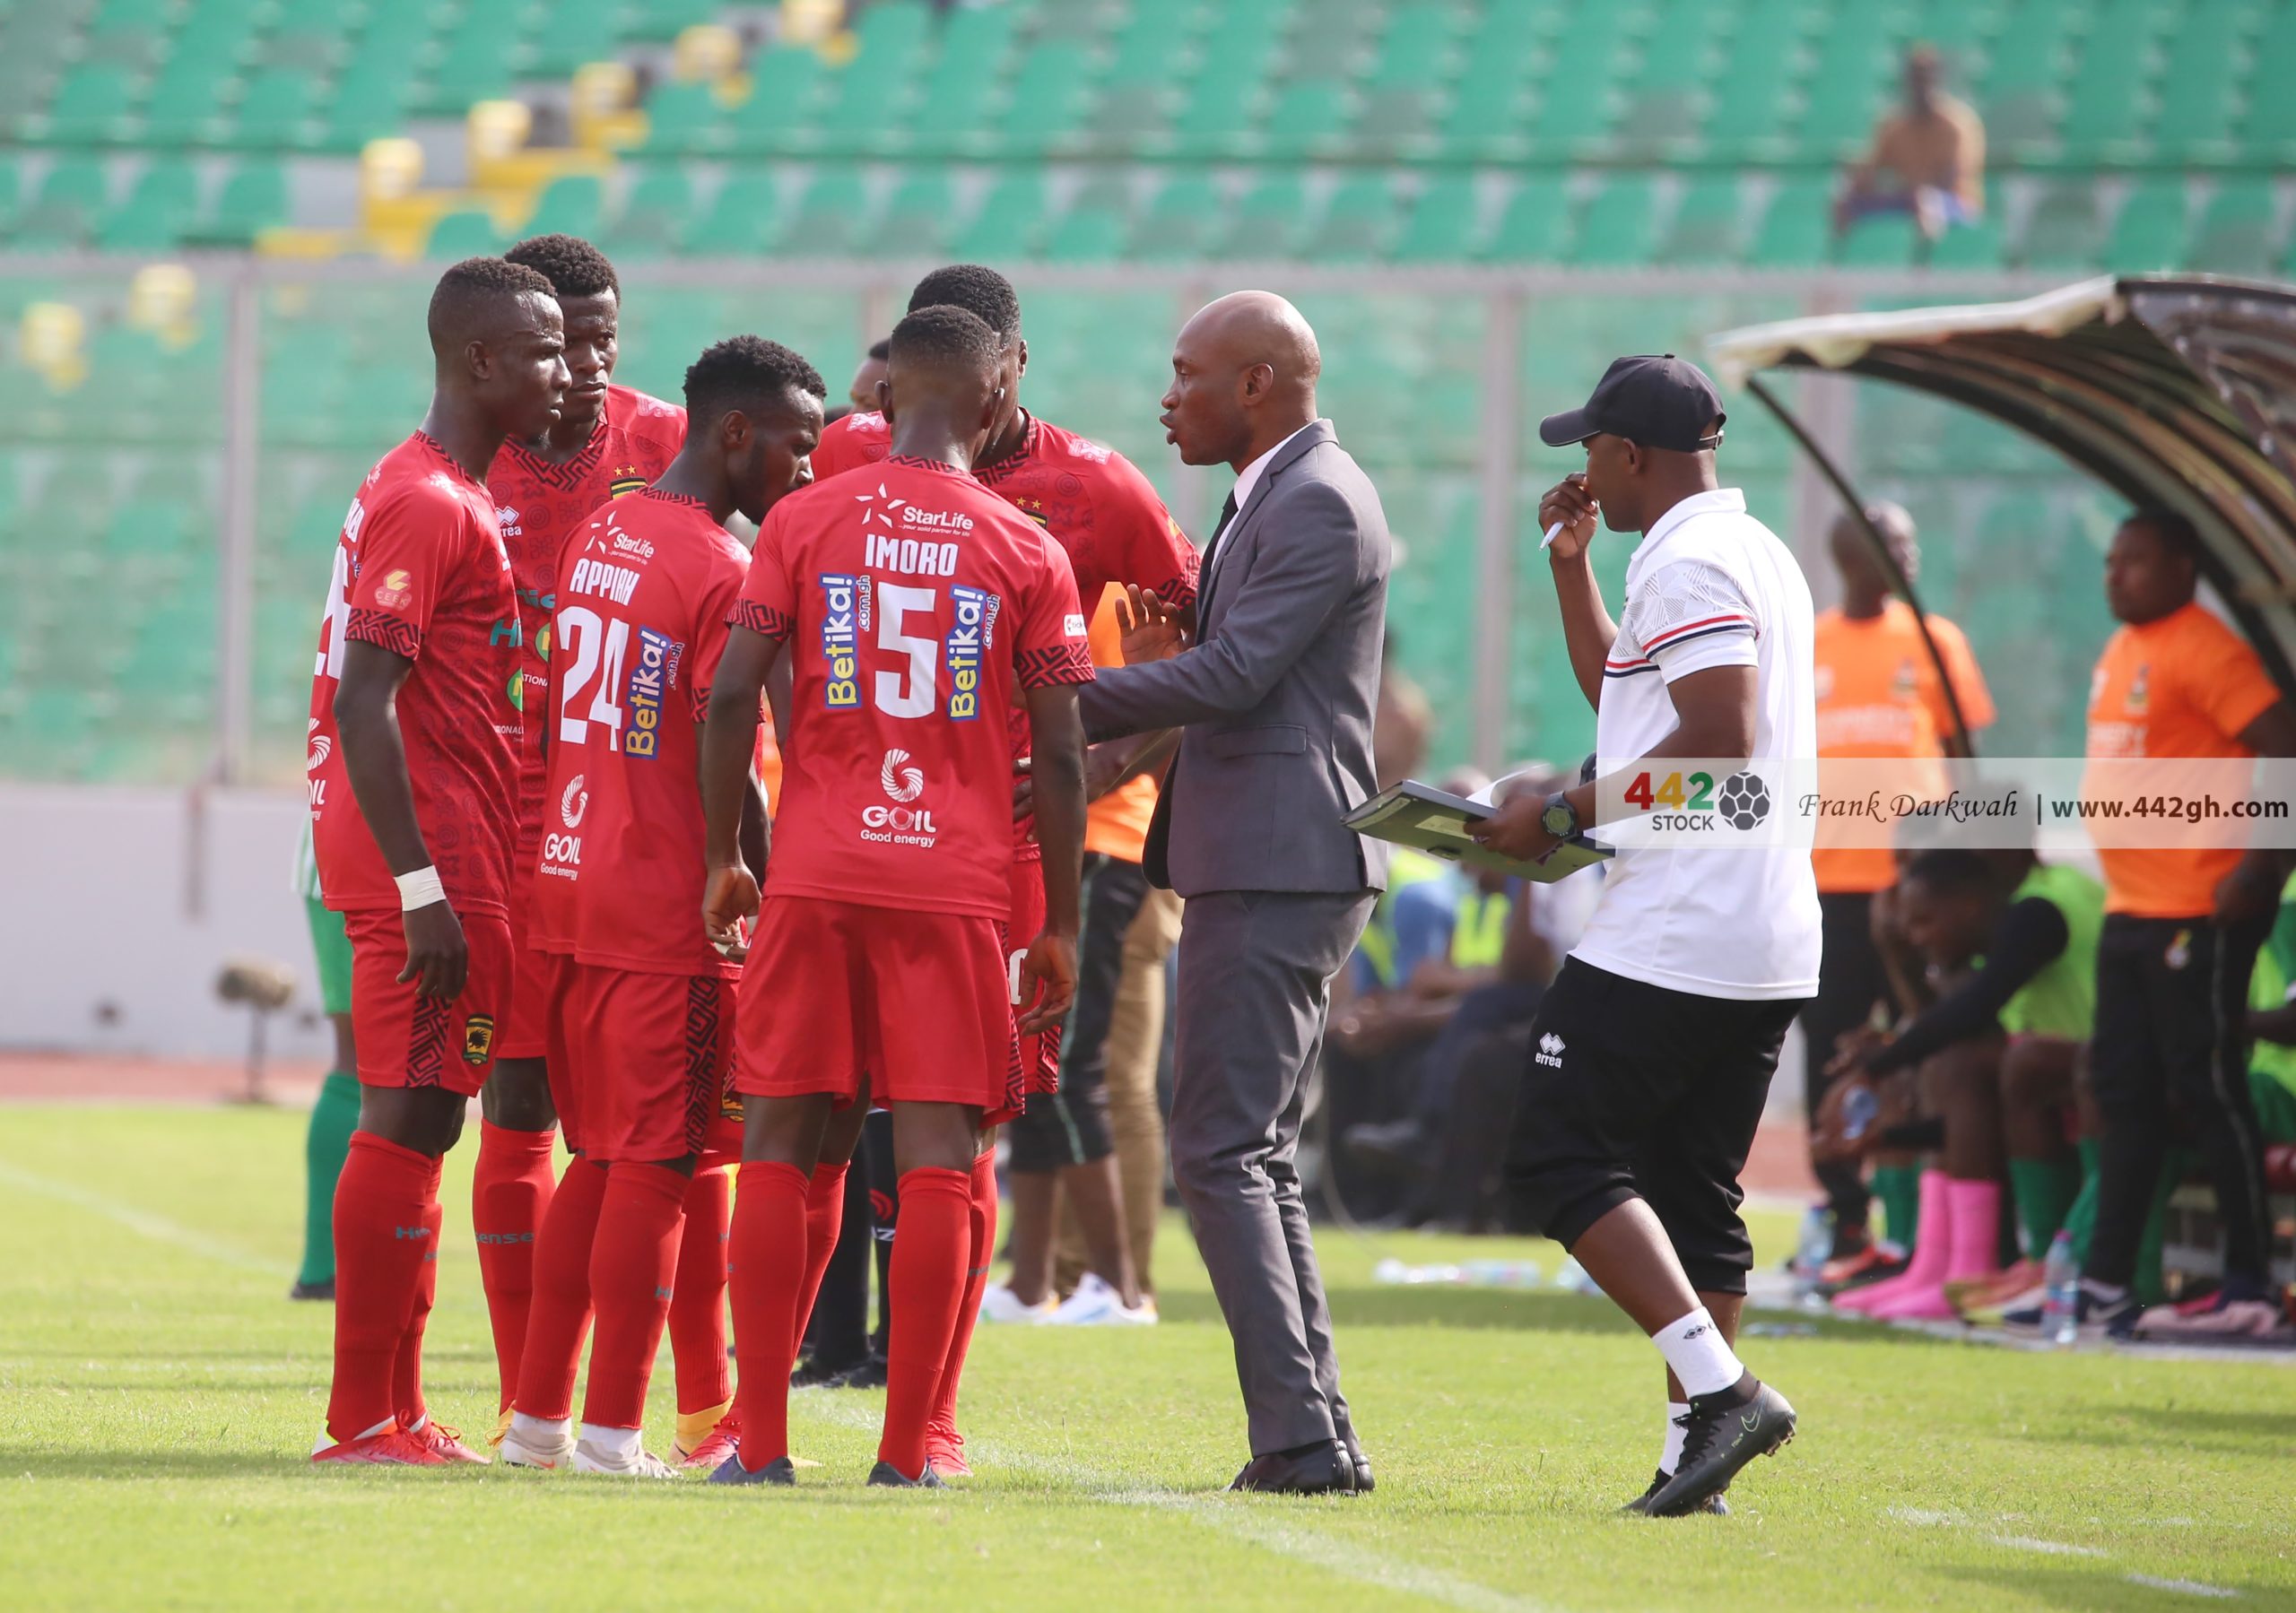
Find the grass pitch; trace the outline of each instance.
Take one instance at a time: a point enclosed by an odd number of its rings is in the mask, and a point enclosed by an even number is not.
[[[1661,1421],[1657,1358],[1603,1300],[1560,1294],[1378,1288],[1370,1274],[1382,1253],[1419,1261],[1554,1250],[1411,1237],[1321,1241],[1351,1397],[1381,1482],[1371,1498],[1315,1501],[1220,1494],[1246,1453],[1227,1340],[1184,1228],[1170,1224],[1158,1257],[1166,1323],[1154,1331],[982,1329],[965,1391],[965,1420],[979,1476],[960,1491],[924,1496],[864,1489],[882,1396],[817,1390],[796,1397],[797,1449],[823,1462],[795,1494],[485,1471],[313,1470],[304,1460],[324,1411],[330,1313],[285,1301],[298,1237],[301,1115],[282,1112],[0,1106],[0,1213],[12,1231],[0,1269],[0,1607],[461,1608],[947,1605],[1335,1609],[1434,1602],[1468,1609],[1781,1608],[2131,1609],[2296,1605],[2296,1374],[2268,1365],[2013,1353],[1839,1324],[1746,1341],[1744,1353],[1803,1413],[1801,1437],[1743,1478],[1731,1520],[1627,1521],[1613,1510],[1648,1482]],[[428,1360],[433,1410],[470,1431],[491,1426],[494,1375],[465,1209],[474,1138],[450,1158],[442,1270]],[[656,1376],[654,1448],[669,1448],[670,1366]],[[1757,1227],[1771,1260],[1791,1228],[1774,1216]]]

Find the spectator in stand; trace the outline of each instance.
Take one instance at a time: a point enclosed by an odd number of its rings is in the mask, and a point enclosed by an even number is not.
[[[1925,238],[1934,240],[1952,225],[1975,223],[1984,211],[1985,131],[1976,111],[1942,89],[1942,63],[1934,49],[1919,46],[1908,53],[1903,66],[1905,102],[1876,125],[1870,154],[1852,168],[1835,209],[1835,230],[1844,232],[1859,218],[1884,212],[1910,212]]]
[[[1839,606],[1820,613],[1813,625],[1819,757],[1902,764],[1909,785],[1935,799],[1946,792],[1944,759],[1964,751],[1946,689],[1910,605],[1894,596],[1894,584],[1861,525],[1845,516],[1832,528],[1829,549],[1842,590]],[[1839,820],[1822,820],[1813,857],[1825,931],[1818,995],[1803,1012],[1806,1112],[1813,1127],[1842,1039],[1871,1026],[1879,1003],[1884,1021],[1897,1017],[1887,1005],[1914,1006],[1893,984],[1877,930],[1889,930],[1888,893],[1897,880],[1897,860],[1889,846],[1849,844]],[[1831,1286],[1848,1283],[1878,1270],[1889,1259],[1869,1234],[1870,1198],[1855,1159],[1813,1160],[1834,1224],[1832,1250],[1821,1279]],[[1973,732],[1990,724],[1995,715],[1988,691],[1964,636],[1953,623],[1933,614],[1926,620],[1963,720]],[[1874,1187],[1883,1199],[1892,1240],[1908,1245],[1915,1219],[1916,1173],[1909,1167],[1875,1163]],[[1884,502],[1869,508],[1867,517],[1883,534],[1897,568],[1909,581],[1918,574],[1919,555],[1914,522],[1903,507]],[[1861,795],[1868,779],[1839,787]]]

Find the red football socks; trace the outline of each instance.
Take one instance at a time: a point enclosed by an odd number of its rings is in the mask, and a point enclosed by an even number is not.
[[[589,1277],[593,1244],[609,1174],[604,1167],[579,1155],[572,1159],[557,1186],[535,1245],[533,1300],[517,1377],[517,1410],[543,1420],[563,1421],[570,1418],[579,1359],[591,1319]]]
[[[792,1164],[746,1160],[742,1164],[732,1219],[730,1293],[740,1368],[736,1395],[740,1461],[752,1472],[788,1453],[787,1410],[796,1311],[806,1267],[806,1213],[809,1184],[806,1174]]]
[[[970,1175],[971,1239],[965,1285],[951,1344],[935,1399],[931,1427],[953,1435],[960,1382],[978,1316],[996,1245],[999,1208],[993,1148],[976,1158]]]
[[[806,1213],[806,1264],[793,1337],[793,1357],[802,1351],[804,1336],[841,1228],[844,1189],[849,1161],[834,1165],[817,1165],[810,1180]]]
[[[630,1429],[641,1427],[647,1391],[670,1307],[689,1176],[662,1165],[618,1163],[611,1167],[593,1244],[589,1284],[596,1325],[582,1419],[586,1426]]]
[[[894,1320],[888,1344],[888,1392],[884,1427],[877,1456],[907,1478],[920,1478],[926,1466],[926,1435],[958,1324],[973,1242],[972,1171],[919,1167],[900,1174],[902,1212],[891,1262],[891,1286]]]
[[[687,1188],[668,1327],[676,1375],[676,1402],[682,1416],[724,1407],[734,1392],[726,1349],[726,1313],[732,1172],[717,1168],[700,1171]]]
[[[393,1420],[397,1413],[396,1365],[429,1256],[435,1256],[439,1161],[362,1131],[354,1132],[335,1193],[334,1221],[337,1270],[334,1372],[327,1413],[327,1435],[338,1443],[361,1436]]]
[[[419,1271],[413,1303],[401,1337],[394,1365],[394,1402],[400,1426],[413,1429],[428,1415],[422,1379],[422,1350],[428,1318],[434,1305],[437,1288],[439,1236],[443,1225],[443,1207],[437,1197],[441,1170],[439,1162],[434,1161],[430,1181],[430,1201],[424,1221],[427,1236],[423,1242],[425,1252]]]
[[[500,1408],[509,1408],[514,1401],[533,1294],[535,1242],[552,1194],[552,1158],[556,1132],[518,1131],[483,1122],[472,1190],[472,1221],[498,1364]]]

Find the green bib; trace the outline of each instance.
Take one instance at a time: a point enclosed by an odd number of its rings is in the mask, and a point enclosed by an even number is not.
[[[2259,953],[2251,978],[2248,1006],[2257,1010],[2280,1008],[2287,1002],[2292,973],[2296,973],[2296,958],[2291,958],[2291,930],[2296,926],[2296,876],[2292,876],[2283,890],[2281,912],[2270,938]],[[2254,1038],[2248,1061],[2252,1071],[2267,1074],[2292,1093],[2296,1093],[2296,1047],[2259,1038]]]
[[[2006,1032],[2085,1041],[2092,1036],[2095,1009],[2097,956],[2105,902],[2104,888],[2089,875],[2071,866],[2037,863],[2012,895],[2013,903],[2037,897],[2056,905],[2066,923],[2069,941],[2061,953],[2013,996],[1999,1013],[1999,1023]]]

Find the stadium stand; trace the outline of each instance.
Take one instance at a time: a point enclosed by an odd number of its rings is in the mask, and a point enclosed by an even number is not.
[[[2268,274],[2296,264],[2281,171],[2296,155],[2296,102],[2257,90],[2296,68],[2296,7],[2250,0],[1008,0],[935,13],[924,0],[872,0],[848,35],[819,48],[735,33],[709,0],[0,0],[0,252],[148,254],[251,245],[299,252],[368,142],[451,124],[497,94],[554,106],[575,75],[609,60],[639,91],[638,108],[580,134],[617,150],[540,145],[541,161],[412,213],[400,246],[448,259],[553,228],[597,238],[641,286],[650,261],[774,256],[1160,264],[1292,257],[1337,264],[1555,266],[1597,277],[1650,268],[2033,270],[2049,274],[2179,266]],[[164,327],[130,321],[127,268],[77,276],[0,275],[0,378],[18,403],[17,447],[0,454],[1,560],[22,583],[0,625],[0,744],[50,776],[186,777],[199,764],[189,702],[213,698],[212,672],[152,701],[135,684],[160,664],[150,635],[185,629],[186,613],[118,623],[111,647],[60,642],[81,583],[26,563],[36,546],[157,562],[177,605],[213,586],[214,519],[161,517],[134,497],[149,456],[219,442],[222,358],[222,307],[209,284]],[[266,767],[291,767],[300,724],[298,665],[343,490],[421,405],[418,273],[404,284],[281,286],[264,293],[257,715]],[[2020,599],[2092,611],[2101,504],[2057,464],[1984,432],[1955,436],[1954,411],[1861,388],[1862,472],[1935,533],[1934,586],[1990,655],[2031,659],[2031,678],[2005,679],[2004,735],[2044,749],[2077,737],[2067,700],[2103,622],[2083,619],[2060,652],[2014,633]],[[1413,557],[1396,593],[1396,633],[1415,676],[1452,706],[1474,595],[1478,369],[1485,313],[1479,300],[1369,295],[1305,299],[1326,342],[1328,405],[1381,482]],[[1927,247],[1904,219],[1874,218],[1836,240],[1827,217],[1838,175],[1893,99],[1901,51],[1928,40],[1989,127],[1988,216]],[[1152,415],[1175,308],[1159,297],[1031,295],[1031,399],[1167,475]],[[1520,353],[1526,418],[1565,401],[1612,351],[1681,348],[1722,325],[1800,311],[1793,291],[1653,301],[1588,290],[1541,299]],[[626,378],[665,394],[704,341],[758,323],[753,299],[707,291],[631,299]],[[1520,585],[1511,750],[1560,754],[1581,745],[1542,577]],[[839,368],[865,335],[851,296],[827,290],[774,295],[773,331]],[[1790,468],[1783,439],[1749,406],[1730,425],[1733,464],[1759,497],[1782,507]],[[1974,558],[2008,532],[2052,534],[1999,588],[1979,588]],[[1547,457],[1526,433],[1519,453],[1526,507]],[[97,508],[62,495],[91,476],[115,493]]]

